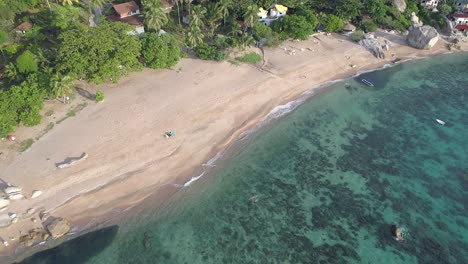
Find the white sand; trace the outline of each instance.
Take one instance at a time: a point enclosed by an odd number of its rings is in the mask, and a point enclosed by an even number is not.
[[[174,183],[182,184],[196,174],[200,166],[237,137],[240,132],[253,125],[277,105],[298,97],[305,91],[318,84],[335,79],[351,76],[359,71],[381,67],[393,59],[429,55],[446,51],[441,40],[433,50],[423,51],[397,45],[391,48],[386,60],[376,59],[365,49],[339,36],[318,35],[319,41],[287,42],[277,48],[265,50],[266,62],[263,68],[244,64],[236,66],[226,62],[219,63],[188,59],[184,59],[173,69],[183,68],[180,73],[173,70],[148,70],[130,75],[115,85],[110,84],[98,87],[104,90],[106,97],[103,103],[91,103],[75,117],[67,119],[49,132],[24,153],[0,161],[0,178],[15,185],[21,186],[28,195],[34,190],[40,190],[44,193],[38,198],[12,202],[7,211],[20,215],[29,208],[45,208],[51,215],[65,217],[76,223],[86,223],[86,220],[105,215],[113,210],[142,200],[155,188]],[[30,217],[25,217],[17,223],[7,228],[0,229],[0,238],[18,237],[20,229],[24,232],[41,223],[31,223]],[[57,169],[55,164],[62,162],[65,158],[79,156],[85,151],[90,157],[74,166],[64,169]],[[175,138],[165,139],[162,134],[170,129],[176,133]],[[289,55],[281,48],[296,49],[295,55]],[[4,251],[5,259],[12,252]]]

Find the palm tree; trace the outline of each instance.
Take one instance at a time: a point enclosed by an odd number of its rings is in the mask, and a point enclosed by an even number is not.
[[[206,14],[206,10],[203,6],[197,5],[198,6],[194,6],[192,15],[191,16],[190,24],[192,24],[197,25],[201,30],[201,28],[203,24],[203,19],[204,19]]]
[[[229,8],[230,8],[232,4],[232,0],[222,0],[217,3],[216,4],[217,8],[222,15],[223,19],[223,26],[225,26],[226,22],[226,18],[229,14]]]
[[[175,3],[177,7],[178,19],[179,26],[181,23],[180,12],[179,2],[181,2],[180,4],[183,4],[183,0],[174,0]]]
[[[249,6],[248,6],[244,14],[244,22],[247,27],[253,27],[255,23],[256,19],[257,21],[258,6],[254,4],[253,4]]]
[[[188,33],[187,31],[187,36],[186,41],[187,39],[187,45],[192,48],[196,47],[201,44],[203,43],[204,36],[200,28],[195,25],[191,26],[190,27]]]
[[[4,75],[8,80],[9,83],[18,79],[19,78],[19,74],[17,69],[14,64],[10,62],[10,63],[5,66],[4,71]]]
[[[78,3],[78,0],[61,0],[59,1],[63,4],[61,5],[73,5],[73,1],[74,2]]]
[[[156,30],[156,31],[160,29],[168,22],[168,18],[163,7],[162,6],[159,0],[147,0],[142,3],[144,3],[145,19],[145,23],[147,28]]]
[[[210,28],[210,36],[212,36],[214,35],[214,31],[219,27],[219,22],[222,17],[222,15],[216,4],[212,3],[210,3],[209,5],[208,3],[207,14],[207,22]]]
[[[69,76],[68,75],[62,76],[58,73],[56,73],[56,74],[52,76],[50,80],[50,84],[52,89],[52,92],[55,97],[60,97],[62,98],[62,102],[65,103],[66,102],[65,98],[72,93],[73,89],[73,79]]]
[[[185,0],[188,4],[188,10],[190,16],[191,14],[191,2],[193,2],[193,0]]]

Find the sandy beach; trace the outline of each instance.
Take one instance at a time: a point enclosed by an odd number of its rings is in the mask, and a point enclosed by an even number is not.
[[[38,198],[12,201],[6,212],[16,213],[20,217],[18,222],[0,230],[0,237],[9,241],[10,247],[0,247],[0,263],[12,261],[20,251],[13,250],[18,246],[18,237],[34,227],[42,227],[41,221],[31,222],[32,217],[39,219],[37,212],[44,210],[54,216],[67,218],[80,230],[90,228],[153,194],[162,190],[177,190],[192,177],[201,174],[202,165],[237,139],[240,133],[253,126],[275,107],[297,98],[313,87],[332,80],[350,77],[359,72],[379,68],[398,59],[402,60],[449,52],[442,38],[432,50],[419,50],[406,46],[399,36],[381,32],[392,44],[385,59],[377,59],[367,50],[343,36],[319,34],[307,41],[288,41],[275,48],[264,48],[265,61],[256,65],[241,64],[234,65],[227,61],[218,63],[193,59],[184,59],[172,70],[146,70],[131,74],[115,84],[107,84],[98,86],[86,85],[86,89],[92,93],[98,88],[104,91],[106,96],[104,103],[96,103],[84,98],[88,105],[73,117],[58,124],[23,153],[11,151],[12,142],[0,141],[0,179],[13,185],[21,187],[28,197],[34,189],[44,192]],[[88,153],[88,158],[72,167],[60,169],[55,166],[67,158],[80,156],[84,152]],[[19,138],[36,133],[40,129],[20,127],[15,135]],[[176,136],[167,140],[163,135],[167,131],[174,131]],[[34,208],[35,213],[26,214],[29,208]],[[468,45],[463,42],[463,49],[468,51]]]

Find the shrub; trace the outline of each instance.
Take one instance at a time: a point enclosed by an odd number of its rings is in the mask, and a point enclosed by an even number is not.
[[[35,57],[33,53],[28,50],[27,50],[21,54],[16,60],[16,65],[18,69],[19,72],[24,74],[33,72],[37,72],[38,68],[38,64]]]
[[[296,39],[306,40],[315,30],[315,26],[308,22],[306,18],[303,16],[294,15],[290,16],[285,16],[283,19],[283,31],[290,37]]]
[[[8,41],[9,40],[8,35],[7,33],[1,30],[0,31],[0,46],[4,43]]]
[[[364,38],[364,32],[362,30],[358,30],[354,32],[353,32],[351,36],[351,39],[356,42],[357,42],[362,39]]]
[[[254,52],[250,52],[241,57],[238,57],[235,59],[241,62],[249,63],[254,64],[260,61],[262,61],[262,57],[258,54]]]
[[[372,21],[366,21],[362,23],[363,29],[367,32],[372,32],[376,31],[378,27],[377,24],[376,24]]]
[[[97,90],[95,96],[96,103],[97,102],[102,102],[104,99],[104,94],[101,90]]]
[[[204,60],[210,60],[221,61],[225,59],[226,58],[226,54],[222,51],[213,46],[211,46],[205,43],[202,43],[202,44],[196,47],[195,50],[197,57]]]
[[[337,32],[342,30],[344,26],[344,24],[343,20],[336,16],[331,14],[329,15],[324,15],[322,19],[322,23],[324,26],[326,31],[329,32]]]
[[[145,65],[151,68],[157,69],[158,68],[169,68],[177,64],[180,58],[180,53],[181,51],[177,41],[173,36],[166,34],[159,36],[155,32],[146,33],[142,41],[142,54],[145,61]]]

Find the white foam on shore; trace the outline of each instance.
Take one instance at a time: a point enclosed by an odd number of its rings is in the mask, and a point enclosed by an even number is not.
[[[332,80],[318,84],[307,90],[296,99],[275,107],[253,127],[243,132],[238,136],[237,140],[241,141],[247,138],[268,123],[294,111],[299,106],[315,95],[317,91],[331,87],[334,84],[359,77],[361,75],[393,67],[405,62],[422,59],[426,59],[430,57],[415,57],[417,56],[391,63],[385,64],[381,67],[363,71],[359,71],[355,74],[347,78],[338,79]],[[229,147],[229,146],[219,152],[204,164],[201,166],[211,168],[216,167],[215,162],[224,156]],[[175,187],[182,188],[188,187],[203,176],[207,171],[203,171],[199,176],[193,177],[188,181],[182,185],[180,184],[174,184]]]

